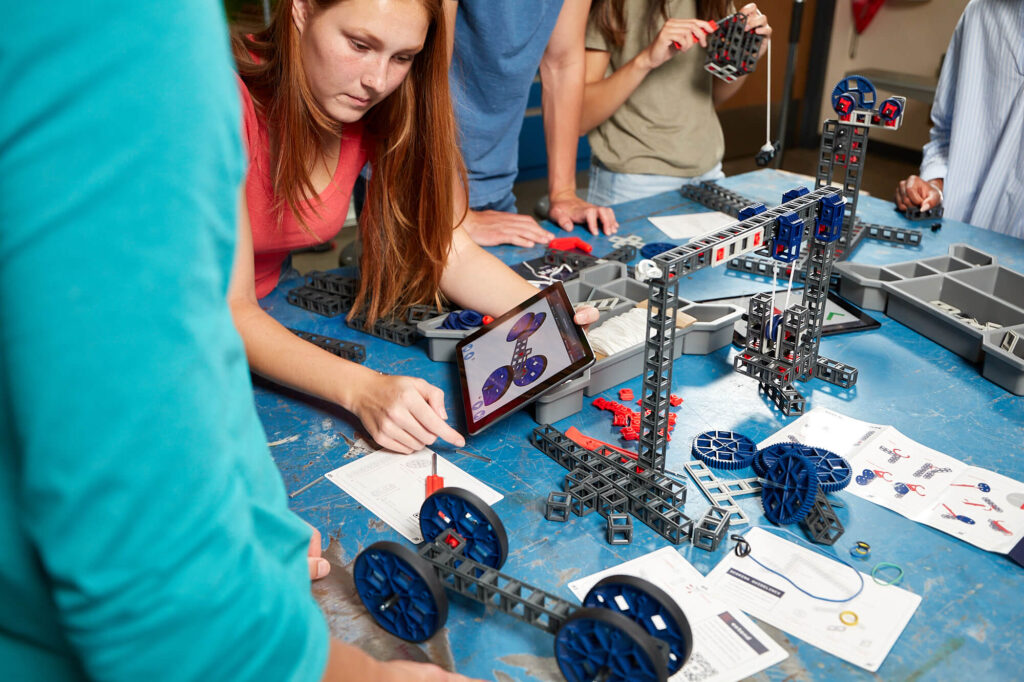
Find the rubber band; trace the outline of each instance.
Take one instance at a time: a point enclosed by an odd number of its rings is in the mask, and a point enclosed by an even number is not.
[[[901,581],[904,575],[904,570],[899,565],[888,562],[882,562],[874,566],[871,572],[872,579],[878,584],[884,586],[896,585]],[[889,568],[893,568],[899,571],[895,577],[886,582],[879,579],[876,574],[881,570],[887,569]]]
[[[790,583],[795,589],[812,598],[822,601],[834,603],[843,603],[851,601],[861,594],[865,586],[863,574],[846,561],[837,556],[832,556],[825,553],[815,546],[811,545],[794,533],[783,528],[777,528],[761,527],[765,531],[781,537],[776,530],[790,536],[796,540],[796,544],[828,558],[839,562],[851,569],[859,579],[859,586],[853,595],[843,598],[835,598],[819,596],[812,593],[796,584],[793,580],[779,571],[768,566],[757,559],[748,551],[747,556],[759,566],[765,570],[776,575]]]
[[[856,613],[852,611],[847,610],[839,613],[839,618],[840,622],[847,626],[852,626],[857,625],[859,621],[859,617]]]
[[[870,555],[870,545],[864,541],[857,541],[850,549],[850,555],[857,559],[866,560]]]

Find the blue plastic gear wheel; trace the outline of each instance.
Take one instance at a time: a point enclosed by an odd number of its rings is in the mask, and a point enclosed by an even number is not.
[[[490,506],[470,491],[456,487],[446,487],[437,491],[424,501],[420,509],[419,520],[420,530],[426,542],[431,542],[445,531],[450,528],[465,541],[463,555],[477,562],[499,570],[508,556],[508,535],[500,519]]]
[[[667,666],[669,675],[675,674],[688,661],[693,645],[693,635],[688,621],[683,612],[670,596],[652,583],[638,577],[623,575],[613,575],[602,579],[589,590],[583,601],[583,607],[605,608],[620,613],[639,625],[651,636],[661,640],[668,645],[669,653]]]
[[[739,433],[728,431],[707,431],[697,435],[693,442],[691,450],[693,456],[713,468],[732,470],[743,468],[750,465],[752,460],[757,453],[757,448],[751,439]]]
[[[382,541],[373,544],[361,552],[354,561],[353,576],[358,596],[373,619],[386,631],[406,641],[421,642],[431,637],[447,621],[448,603],[445,591],[432,566],[409,548],[394,542]]]
[[[807,455],[815,465],[820,488],[825,493],[837,492],[848,486],[852,478],[852,469],[848,461],[839,455],[827,449],[807,446]]]
[[[649,636],[642,627],[623,615],[605,608],[590,608],[584,607],[572,614],[561,626],[555,636],[555,657],[561,672],[568,682],[592,682],[599,679],[611,682],[668,682],[668,672],[663,651],[657,645],[657,640]]]
[[[784,452],[766,471],[764,484],[762,490],[762,503],[766,518],[773,523],[785,525],[798,522],[804,518],[813,507],[819,486],[815,464],[808,458],[795,452]]]
[[[781,455],[787,452],[796,452],[803,455],[802,445],[795,443],[786,441],[770,445],[758,451],[751,463],[752,468],[758,476],[764,478],[767,471],[778,459]]]

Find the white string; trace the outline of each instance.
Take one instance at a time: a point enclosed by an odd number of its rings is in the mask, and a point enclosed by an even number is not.
[[[768,327],[766,330],[765,343],[766,347],[772,338],[771,329],[774,321],[776,297],[777,271],[777,267],[778,261],[772,258],[772,278],[771,282],[772,286],[769,315],[768,320]],[[767,351],[767,348],[762,348],[761,353]]]
[[[783,309],[783,320],[786,309],[788,310],[793,284],[793,278],[795,271],[795,267],[791,262],[790,267],[790,271],[785,302]],[[780,352],[782,336],[782,330],[780,329],[777,334],[776,347],[776,359],[780,359]]]
[[[766,55],[767,59],[767,84],[766,123],[766,146],[771,146],[770,120],[771,108],[771,40],[768,38]]]
[[[606,356],[610,356],[635,346],[644,342],[647,328],[647,310],[643,308],[634,308],[624,313],[609,319],[598,327],[588,331],[587,336],[593,350]]]

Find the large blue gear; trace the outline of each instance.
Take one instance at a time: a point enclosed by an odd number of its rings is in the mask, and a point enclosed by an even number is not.
[[[804,446],[800,444],[786,441],[770,445],[758,451],[751,463],[752,468],[758,476],[763,478],[769,469],[778,459],[783,454],[789,452],[795,452],[798,454],[804,454]]]
[[[757,453],[757,448],[751,439],[739,433],[728,431],[707,431],[697,435],[694,440],[691,449],[693,456],[711,467],[726,470],[736,470],[750,465],[752,460]]]
[[[825,493],[837,492],[848,486],[852,477],[852,468],[847,460],[834,452],[821,448],[807,446],[807,455],[815,465],[820,488]]]
[[[766,518],[773,523],[785,525],[798,522],[804,518],[813,507],[819,486],[815,464],[808,458],[795,452],[784,452],[767,470],[762,491],[762,503]]]

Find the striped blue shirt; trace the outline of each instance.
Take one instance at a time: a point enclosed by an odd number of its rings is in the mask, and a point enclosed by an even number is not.
[[[920,176],[925,179],[944,178],[945,216],[1024,239],[1024,3],[1020,0],[972,0],[966,8],[953,34],[942,69],[932,110],[931,141],[924,146]]]

